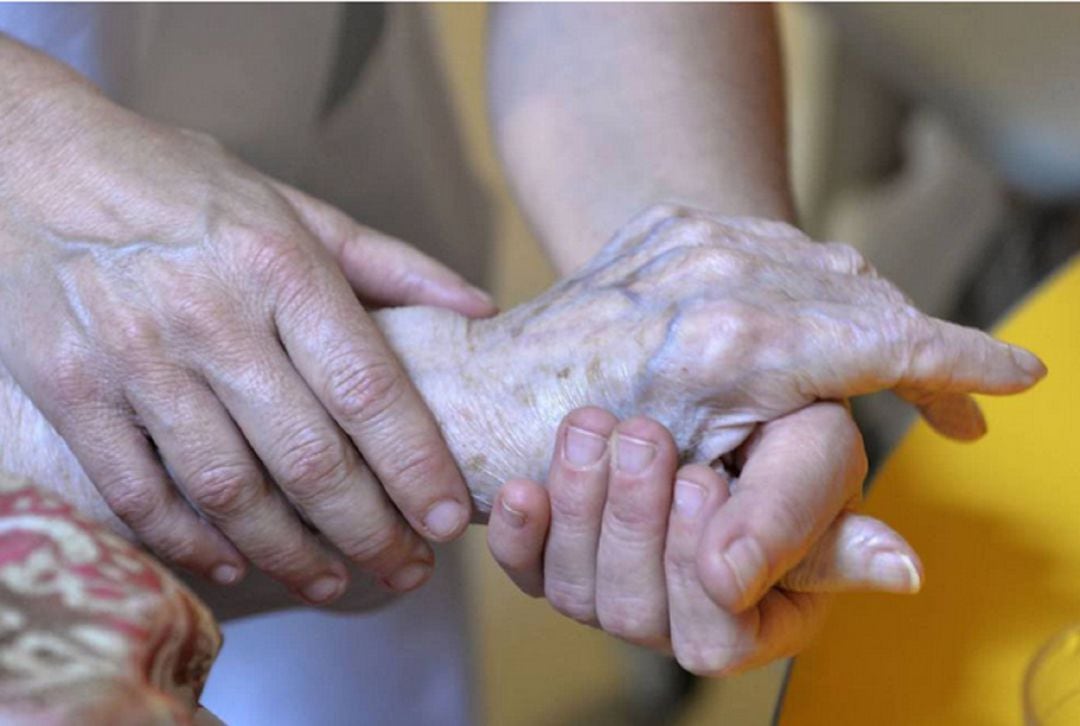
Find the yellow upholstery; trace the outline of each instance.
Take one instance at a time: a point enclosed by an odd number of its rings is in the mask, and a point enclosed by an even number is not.
[[[977,444],[959,444],[937,437],[921,422],[909,433],[876,480],[865,510],[888,522],[906,536],[923,558],[927,577],[922,594],[910,598],[863,594],[838,598],[828,624],[813,648],[796,661],[779,722],[785,726],[868,724],[875,726],[933,724],[1021,724],[1021,692],[1024,670],[1040,645],[1056,631],[1080,619],[1080,260],[1075,260],[1020,306],[998,331],[1003,339],[1030,347],[1046,362],[1051,374],[1029,394],[982,400],[991,432]]]

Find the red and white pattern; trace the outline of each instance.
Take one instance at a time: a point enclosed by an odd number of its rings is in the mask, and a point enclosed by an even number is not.
[[[7,724],[192,724],[198,698],[221,644],[221,633],[209,611],[189,590],[145,552],[78,514],[74,507],[27,482],[0,477],[0,722]]]

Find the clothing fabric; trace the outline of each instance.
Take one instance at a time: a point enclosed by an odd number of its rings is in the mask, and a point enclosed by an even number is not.
[[[388,5],[371,15],[336,4],[215,5],[211,4],[33,5],[0,4],[0,29],[79,69],[119,102],[149,117],[210,133],[255,167],[342,208],[364,224],[401,238],[449,264],[473,282],[483,284],[489,250],[489,224],[485,196],[466,163],[439,67],[427,10],[415,5]],[[231,726],[289,724],[436,724],[450,726],[474,723],[461,564],[456,548],[442,549],[433,584],[373,614],[343,615],[301,609],[224,623],[225,645],[212,673],[202,702]]]

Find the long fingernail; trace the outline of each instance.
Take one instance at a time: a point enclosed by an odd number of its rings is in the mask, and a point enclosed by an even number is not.
[[[566,429],[563,453],[567,462],[574,466],[581,467],[589,466],[598,462],[605,452],[607,444],[606,439],[592,432],[569,424]]]
[[[522,528],[526,522],[526,518],[524,513],[514,508],[509,504],[504,499],[501,504],[504,515],[510,525],[516,529]]]
[[[676,481],[674,495],[675,511],[681,516],[688,519],[693,518],[698,513],[705,499],[704,489],[698,484],[682,479]]]
[[[417,562],[407,565],[384,580],[384,584],[391,590],[401,593],[410,591],[418,587],[427,580],[432,570],[429,564]]]
[[[870,563],[870,574],[874,583],[891,592],[916,593],[921,589],[921,579],[918,570],[913,561],[908,555],[892,551],[883,551],[872,556]]]
[[[1017,365],[1027,374],[1034,379],[1038,380],[1044,377],[1047,373],[1047,368],[1038,357],[1023,349],[1015,346],[1010,346],[1010,350]]]
[[[335,576],[326,576],[316,580],[302,589],[301,594],[305,599],[314,604],[320,604],[334,599],[341,594],[344,587],[344,580]]]
[[[759,544],[752,537],[742,537],[733,543],[723,552],[722,557],[729,569],[739,591],[738,602],[745,604],[759,590],[767,576],[767,561]]]
[[[217,583],[223,585],[232,585],[238,581],[240,577],[240,568],[234,565],[225,563],[227,564],[220,564],[214,567],[211,572],[211,578]]]
[[[656,447],[649,442],[621,434],[617,436],[616,457],[616,466],[618,470],[631,474],[638,474],[644,471],[652,461],[656,453]]]
[[[440,540],[447,539],[458,533],[467,524],[468,512],[461,504],[453,500],[444,500],[431,507],[424,519],[424,524],[430,534],[435,538]]]

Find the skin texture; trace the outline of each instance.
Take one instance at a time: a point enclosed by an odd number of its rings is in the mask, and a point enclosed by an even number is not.
[[[640,416],[620,422],[604,410],[588,407],[571,412],[563,421],[545,488],[530,480],[511,480],[498,493],[489,524],[488,539],[493,556],[524,593],[545,597],[558,612],[634,643],[672,653],[684,668],[700,675],[726,675],[796,652],[820,625],[827,600],[821,592],[862,588],[908,594],[919,589],[922,569],[915,554],[902,537],[877,520],[845,510],[858,499],[866,461],[858,455],[862,441],[842,405],[819,402],[768,424],[762,435],[787,466],[814,469],[830,484],[823,495],[846,504],[844,511],[800,563],[754,607],[735,614],[713,602],[701,577],[699,545],[719,508],[764,487],[769,497],[785,497],[787,481],[762,478],[748,467],[737,480],[701,464],[678,465],[678,454],[671,436],[656,422]],[[853,453],[846,456],[809,451],[803,446],[807,429],[833,425],[841,428]],[[803,520],[815,530],[829,522],[815,522],[808,516]]]
[[[114,513],[161,558],[223,583],[238,580],[249,562],[312,602],[330,601],[345,588],[347,560],[392,583],[433,558],[425,537],[441,541],[460,535],[469,518],[468,492],[433,418],[361,303],[442,305],[467,315],[491,315],[492,303],[453,272],[395,239],[358,225],[343,214],[240,163],[209,137],[153,123],[109,102],[70,70],[12,41],[0,37],[0,254],[4,260],[0,292],[0,365],[63,438]],[[318,527],[329,545],[321,544],[305,523]]]
[[[638,210],[663,199],[722,215],[794,221],[787,171],[781,65],[772,7],[746,4],[565,4],[521,3],[495,7],[489,41],[491,114],[500,156],[523,211],[563,275],[589,263],[605,240]],[[747,271],[743,296],[736,289],[744,280],[733,274],[716,295],[727,304],[705,303],[692,292],[678,304],[680,334],[691,328],[692,306],[711,307],[717,336],[676,348],[692,360],[714,362],[713,375],[732,384],[708,405],[695,405],[694,375],[682,417],[663,410],[679,395],[677,388],[640,401],[646,408],[611,409],[621,418],[643,412],[672,427],[676,442],[705,458],[734,444],[752,428],[751,440],[785,442],[783,447],[743,445],[735,458],[743,469],[759,472],[761,497],[737,495],[702,527],[702,547],[720,558],[702,562],[701,582],[714,602],[741,612],[771,596],[770,582],[805,551],[807,533],[817,533],[835,515],[836,493],[862,463],[862,448],[851,446],[852,421],[840,415],[819,418],[814,425],[763,426],[752,423],[769,410],[775,413],[793,403],[792,390],[841,396],[829,378],[846,381],[851,392],[876,383],[889,388],[931,351],[974,356],[968,363],[979,365],[978,351],[954,348],[900,307],[841,311],[830,285],[847,290],[849,304],[858,300],[869,283],[834,278],[831,284],[817,277],[822,263],[853,271],[864,267],[856,254],[837,246],[806,247],[805,265],[784,240],[801,238],[779,224],[745,239],[754,251],[786,261],[787,272],[770,271],[771,284],[757,270]],[[804,588],[844,558],[850,567],[866,567],[881,542],[895,540],[867,522],[841,515],[818,541],[793,585]],[[975,404],[963,394],[900,386],[896,391],[915,403],[937,428],[957,438],[975,438],[986,429]],[[749,533],[761,547],[742,550],[751,572],[739,580],[722,564],[739,561],[722,548]],[[814,619],[787,620],[805,631],[758,644],[764,652],[781,642],[805,641]],[[820,364],[831,346],[846,347],[853,356],[843,370]],[[861,346],[883,344],[896,356],[892,368]],[[610,320],[602,330],[623,345],[634,336]],[[742,266],[746,259],[705,260],[686,256],[684,263]],[[680,383],[678,371],[653,370],[653,381]],[[674,596],[653,577],[652,602]],[[844,333],[831,326],[837,312],[855,325]],[[880,369],[860,382],[859,358]],[[751,465],[753,452],[789,455]],[[762,336],[755,345],[723,347],[756,333]],[[849,587],[842,579],[818,581],[828,591]],[[543,547],[525,536],[518,548]],[[671,490],[673,483],[651,480],[650,486]],[[876,294],[901,296],[881,285]],[[773,302],[760,302],[766,284]],[[554,530],[561,510],[552,504]],[[805,385],[791,377],[792,373],[809,377]],[[754,660],[752,651],[731,662]],[[580,316],[594,316],[594,302]]]
[[[832,294],[830,281],[815,278],[814,259],[827,266],[857,259],[837,248],[799,252],[799,244],[783,244],[797,237],[788,229],[757,223],[742,231],[749,256],[768,258],[757,267],[770,269],[772,278],[736,265],[728,278],[709,279],[718,272],[710,252],[700,260],[686,251],[710,235],[680,222],[689,214],[662,208],[652,217],[675,218],[669,240],[685,240],[661,255],[653,222],[638,221],[623,230],[623,246],[592,269],[593,276],[566,285],[498,322],[470,327],[460,317],[424,310],[397,311],[378,318],[378,324],[402,358],[421,393],[431,403],[452,450],[464,468],[476,501],[485,508],[502,480],[518,472],[541,478],[547,468],[551,433],[563,413],[584,403],[600,402],[623,417],[636,409],[671,427],[681,456],[687,460],[740,451],[750,456],[739,444],[757,431],[762,416],[781,416],[816,399],[902,384],[910,378],[910,396],[960,414],[943,425],[954,431],[978,431],[975,414],[965,398],[940,404],[943,377],[957,362],[932,360],[925,369],[898,372],[896,359],[882,359],[907,351],[913,359],[917,348],[933,355],[981,355],[985,352],[955,330],[938,342],[917,315],[897,304],[893,309],[880,302],[896,292],[884,286]],[[727,43],[702,30],[720,27],[698,8],[664,16],[625,14],[625,22],[592,9],[578,9],[570,34],[562,20],[525,17],[534,29],[553,26],[566,42],[545,51],[551,61],[579,69],[585,66],[562,61],[582,47],[600,51],[591,58],[594,69],[616,68],[640,81],[632,85],[647,97],[604,98],[609,89],[621,93],[625,86],[575,71],[574,77],[547,73],[540,41],[521,54],[522,64],[498,63],[511,80],[502,87],[543,88],[539,80],[551,79],[548,101],[521,105],[510,99],[498,125],[504,148],[519,154],[507,163],[528,210],[550,249],[574,249],[573,256],[559,255],[565,269],[586,261],[611,229],[651,198],[690,199],[711,209],[785,217],[791,206],[785,203],[780,133],[774,143],[761,143],[760,133],[745,134],[746,129],[778,129],[778,93],[717,93],[714,84],[699,88],[671,85],[673,76],[713,84],[719,69],[724,84],[744,85],[760,68],[774,76],[776,67],[767,21],[757,11],[743,11],[724,25]],[[756,572],[736,577],[724,570],[731,558],[704,563],[700,576],[712,600],[747,608],[805,551],[805,540],[832,530],[817,524],[792,530],[786,538],[770,514],[799,498],[815,508],[813,522],[828,522],[836,512],[833,497],[817,496],[814,485],[797,494],[788,493],[774,504],[739,505],[751,510],[729,517],[718,512],[701,536],[726,553],[726,545],[748,532],[761,540],[763,562]],[[127,138],[145,139],[138,147],[161,154],[180,177],[193,165],[223,184],[170,185],[197,200],[239,194],[242,202],[231,207],[258,210],[260,221],[268,215],[281,219],[280,200],[259,190],[270,182],[251,178],[252,172],[221,163],[221,151],[203,138],[184,136],[190,143],[180,143],[175,135],[112,109],[100,118],[101,107],[89,102],[75,106],[80,119],[90,119],[92,128],[107,128],[121,116]],[[7,455],[36,461],[23,461],[29,467],[55,468],[55,482],[69,482],[70,496],[86,499],[89,507],[96,496],[78,465],[65,460],[63,446],[46,443],[51,425],[17,392],[7,405],[17,411],[11,439],[28,445]],[[333,234],[342,223],[326,223],[334,215],[296,192],[271,185],[308,229],[285,226],[289,239],[317,237],[319,243],[337,253],[348,281],[361,293],[390,274],[358,278],[372,248],[341,243],[358,235]],[[363,508],[339,501],[324,503],[322,519],[307,515],[359,561],[369,559],[358,552],[373,543],[386,547],[386,535],[371,534],[365,522],[359,534],[332,520],[342,512],[356,513]],[[415,459],[414,441],[380,420],[368,427],[374,439],[370,448],[394,464]],[[285,242],[280,231],[261,228],[243,238],[250,256],[278,263],[279,274],[295,275],[297,267],[265,249],[280,251]],[[413,577],[431,564],[427,550],[400,545],[404,540],[391,538],[401,559],[386,558],[409,582],[397,581],[398,590],[420,583]],[[793,305],[782,304],[809,301],[811,306],[840,308],[835,326],[801,338],[792,331],[805,331],[805,321]],[[136,173],[130,187],[121,187],[140,209],[144,191],[174,180]],[[101,371],[78,359],[56,373],[91,370],[91,377],[114,382],[126,379],[122,368]],[[181,253],[159,268],[158,278],[140,269],[139,275],[168,290],[177,269],[172,263],[187,262]],[[35,371],[45,370],[43,388],[53,384],[49,369],[12,366],[10,373],[34,397],[38,391],[26,382]],[[105,320],[101,327],[111,331],[145,332],[144,320]],[[832,349],[855,341],[866,346],[868,366]],[[267,607],[258,577],[244,587],[251,608]],[[823,442],[843,441],[844,425],[832,424],[812,431]],[[444,296],[386,296],[380,301],[449,304]],[[256,530],[278,540],[278,550],[290,556],[297,548],[281,545],[273,520],[264,519]],[[292,400],[277,400],[265,413],[296,417],[297,407]],[[240,269],[244,276],[260,268],[251,259],[214,258]],[[260,278],[256,293],[239,288],[243,300],[261,300],[274,286]],[[78,438],[76,429],[97,433],[98,415],[67,428],[68,438]],[[514,70],[528,65],[539,73],[530,83],[515,83]],[[112,153],[118,144],[92,134],[88,145],[77,148],[109,148]],[[42,163],[43,177],[53,184],[64,165]],[[115,450],[115,441],[95,441],[83,448],[91,453]],[[725,238],[746,225],[729,220],[712,236]],[[651,274],[698,271],[703,275],[697,282],[673,274],[666,281]],[[217,316],[202,314],[188,317],[188,326],[198,330]],[[78,198],[94,199],[96,179],[84,181]],[[147,259],[137,244],[126,250],[125,261]],[[957,386],[1002,388],[1000,381],[961,382]],[[737,64],[711,53],[719,47],[739,56]],[[299,298],[321,298],[322,286],[309,287]],[[662,105],[647,96],[659,87],[668,91]],[[753,283],[739,297],[740,268]],[[175,227],[177,208],[164,205],[164,217]],[[558,117],[561,109],[581,109],[580,118]],[[125,425],[142,418],[142,410],[126,411]],[[175,525],[186,517],[159,517],[155,523]],[[786,368],[816,378],[806,386]],[[1003,388],[1020,387],[1029,381],[1015,376]],[[124,352],[131,348],[127,336],[112,344]],[[234,343],[235,331],[211,331]],[[36,440],[21,434],[24,429],[45,432]],[[581,44],[574,33],[586,33],[595,42]],[[63,433],[57,414],[41,406]],[[165,399],[170,405],[183,400],[172,391]],[[635,109],[612,120],[612,109]],[[81,239],[88,231],[78,228],[67,236]],[[805,346],[785,347],[776,343],[797,340]],[[221,306],[230,310],[238,305],[230,296]],[[621,142],[595,136],[621,133]],[[52,105],[58,95],[35,96]],[[722,99],[742,98],[751,101],[732,105]],[[341,289],[334,276],[319,280]],[[637,259],[627,254],[631,248],[645,250]],[[11,95],[14,104],[27,102],[27,96]],[[723,369],[704,370],[705,364],[726,364]],[[55,141],[55,129],[37,130]],[[819,310],[823,321],[838,310]],[[262,553],[263,564],[275,565],[268,553]],[[614,35],[595,34],[598,28],[610,28]],[[845,364],[833,371],[830,356]],[[173,456],[177,461],[187,461],[186,450]],[[134,238],[142,239],[147,231],[137,227]],[[715,286],[722,304],[709,297]],[[227,278],[223,287],[231,291],[235,280]],[[367,579],[353,592],[367,592]],[[470,303],[452,304],[467,313]],[[322,321],[318,313],[300,317]],[[618,53],[618,64],[604,53]],[[241,215],[237,224],[241,230],[247,220]],[[18,68],[20,57],[5,67]],[[135,299],[144,296],[144,289],[134,291]],[[188,525],[204,526],[187,516]],[[864,321],[855,312],[865,307]],[[151,478],[165,479],[156,469]],[[471,309],[482,315],[482,304]]]
[[[471,321],[453,311],[424,307],[384,310],[373,317],[432,410],[466,478],[478,513],[487,513],[502,482],[518,476],[544,481],[553,452],[551,433],[570,410],[592,403],[623,417],[643,413],[668,429],[681,461],[705,463],[726,457],[741,472],[739,494],[713,514],[699,536],[697,563],[701,585],[711,600],[736,613],[751,606],[806,555],[853,499],[862,476],[860,447],[846,414],[794,426],[784,417],[819,400],[899,386],[932,398],[969,392],[1012,393],[1032,385],[1045,371],[1035,356],[982,334],[921,316],[847,251],[786,237],[780,245],[754,241],[762,231],[791,230],[758,221],[713,219],[690,210],[661,207],[640,215],[581,272],[528,303],[489,320]],[[62,441],[16,386],[8,385],[1,410],[10,412],[0,432],[7,442],[0,468],[32,477],[108,519],[108,510]],[[254,612],[288,604],[253,577],[229,594],[213,588],[199,589],[221,613]],[[730,545],[749,536],[761,552],[760,561],[737,573],[731,570]],[[363,607],[375,601],[371,579],[358,578],[342,606]],[[807,433],[827,429],[842,448],[824,448]]]

